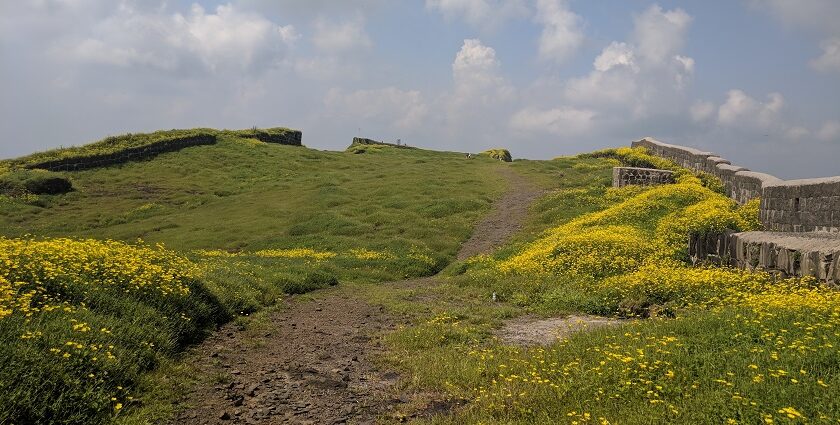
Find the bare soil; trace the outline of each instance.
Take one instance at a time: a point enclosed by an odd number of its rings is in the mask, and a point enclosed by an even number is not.
[[[381,336],[406,319],[395,316],[339,287],[319,293],[320,299],[307,301],[310,297],[290,297],[284,300],[285,308],[270,315],[258,335],[238,330],[235,324],[228,324],[196,348],[190,356],[199,372],[209,383],[194,386],[178,403],[184,407],[172,422],[180,424],[352,424],[407,422],[415,418],[447,413],[458,403],[433,394],[408,392],[399,387],[399,374],[380,365],[376,360],[383,351]],[[462,247],[457,259],[465,259],[474,255],[491,252],[521,227],[529,206],[542,192],[512,170],[506,169],[501,173],[510,183],[510,188],[495,204],[488,216],[478,224],[471,237]],[[432,277],[391,283],[409,288],[434,284]]]
[[[626,320],[586,315],[571,315],[564,317],[558,317],[541,319],[530,316],[521,317],[508,321],[504,327],[499,330],[497,334],[501,340],[507,343],[527,346],[534,345],[548,345],[566,338],[575,333],[610,326],[617,326],[627,322]]]

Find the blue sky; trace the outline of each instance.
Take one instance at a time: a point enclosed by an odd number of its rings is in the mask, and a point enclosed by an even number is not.
[[[492,147],[508,147],[516,157],[547,158],[625,144],[644,136],[710,150],[752,169],[790,178],[840,175],[840,5],[836,0],[647,1],[519,0],[240,0],[199,2],[146,0],[0,0],[0,157],[11,157],[47,148],[80,144],[118,133],[202,126],[221,128],[287,126],[304,130],[304,144],[317,149],[343,149],[355,134],[388,141],[398,138],[421,147],[473,152]]]

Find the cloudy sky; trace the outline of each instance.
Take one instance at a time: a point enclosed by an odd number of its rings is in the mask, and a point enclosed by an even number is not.
[[[714,151],[740,165],[789,179],[840,174],[840,0],[581,1],[577,0],[234,0],[223,1],[137,0],[0,0],[0,157],[11,157],[50,147],[80,144],[118,133],[192,127],[236,128],[285,126],[302,129],[306,146],[321,149],[343,149],[356,134],[387,141],[399,138],[414,146],[461,151],[477,151],[497,146],[510,148],[515,157],[547,158],[625,144],[644,135]]]

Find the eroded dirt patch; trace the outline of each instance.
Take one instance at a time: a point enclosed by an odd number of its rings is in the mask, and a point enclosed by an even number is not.
[[[520,345],[547,345],[566,338],[575,333],[611,326],[616,326],[629,322],[625,320],[586,315],[569,315],[571,316],[541,319],[531,316],[520,317],[509,321],[496,335],[506,343]]]
[[[378,337],[383,330],[392,329],[396,320],[379,308],[349,297],[345,293],[314,301],[286,301],[286,309],[271,316],[269,324],[259,327],[271,329],[255,337],[228,325],[198,348],[196,356],[200,373],[211,378],[210,384],[196,388],[181,401],[191,406],[176,418],[175,423],[200,424],[211,423],[312,424],[370,423],[402,401],[392,396],[391,389],[399,377],[395,372],[380,369],[372,358],[383,350]]]

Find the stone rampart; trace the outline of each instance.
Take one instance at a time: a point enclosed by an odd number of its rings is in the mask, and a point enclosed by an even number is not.
[[[290,130],[281,133],[264,131],[257,131],[246,137],[251,137],[266,143],[271,143],[294,146],[302,146],[302,132],[297,130]]]
[[[99,154],[65,158],[57,160],[52,160],[26,165],[25,168],[34,169],[43,169],[51,171],[69,171],[82,170],[118,164],[153,157],[159,154],[179,150],[191,146],[216,144],[216,136],[212,134],[200,134],[171,138],[147,145],[125,149],[109,154]]]
[[[749,232],[709,235],[693,235],[689,243],[689,255],[694,262],[711,263],[736,267],[740,269],[754,271],[765,271],[779,274],[783,277],[802,277],[809,276],[826,283],[840,284],[840,235],[827,233]]]
[[[767,230],[786,232],[809,232],[813,231],[834,232],[840,232],[840,177],[781,181],[763,186],[762,206],[760,210],[761,220]]]
[[[840,177],[836,177],[785,181],[768,174],[751,171],[746,168],[734,165],[713,153],[682,146],[668,144],[648,137],[631,143],[633,147],[644,147],[652,154],[668,159],[684,167],[713,174],[722,181],[727,195],[741,204],[758,197],[762,198],[760,210],[761,221],[766,230],[790,232],[804,232],[817,231],[840,232]]]
[[[668,170],[632,167],[613,167],[613,187],[623,187],[629,185],[653,185],[670,184],[675,182],[673,172]]]

